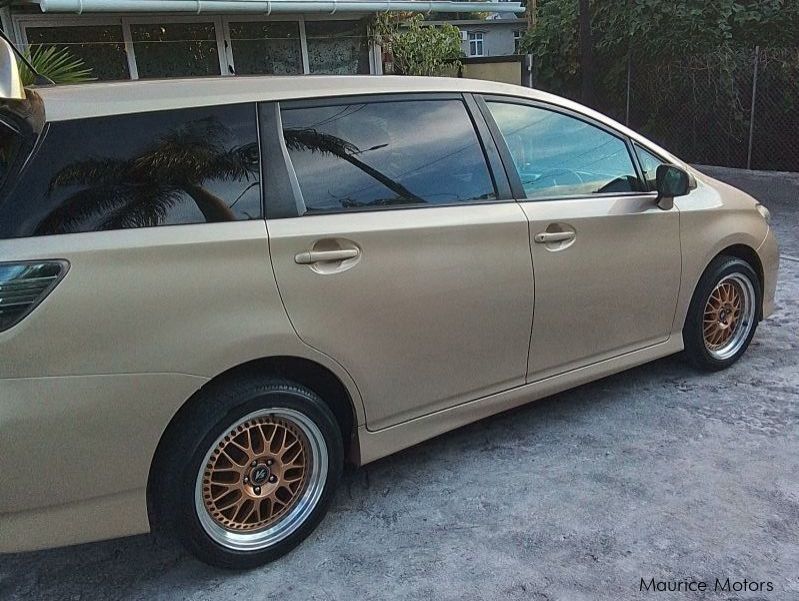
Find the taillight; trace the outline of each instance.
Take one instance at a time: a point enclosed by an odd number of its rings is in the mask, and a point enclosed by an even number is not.
[[[0,332],[9,329],[28,315],[55,287],[67,272],[68,265],[66,261],[53,260],[47,261],[8,263],[0,263]]]

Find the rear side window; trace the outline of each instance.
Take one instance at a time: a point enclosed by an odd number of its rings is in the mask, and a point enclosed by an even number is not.
[[[459,99],[363,102],[306,108],[291,108],[282,111],[283,133],[307,212],[352,210],[400,205],[435,205],[496,200],[496,193],[480,142],[464,103]]]
[[[187,109],[51,123],[47,129],[40,147],[0,204],[0,238],[57,234],[167,225],[221,222],[259,218],[261,214],[260,169],[255,107],[251,104],[220,107]]]

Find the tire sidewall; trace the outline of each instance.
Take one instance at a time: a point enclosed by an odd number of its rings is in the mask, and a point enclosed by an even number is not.
[[[702,277],[692,300],[684,333],[686,352],[693,363],[699,367],[711,370],[719,370],[727,368],[738,360],[746,351],[757,329],[762,301],[762,292],[759,278],[753,268],[746,262],[738,258],[722,256],[712,262]],[[747,336],[739,350],[732,356],[722,360],[712,356],[705,346],[703,330],[704,311],[712,291],[722,279],[733,274],[738,274],[747,278],[752,285],[755,296],[754,300],[755,306],[754,319]]]
[[[171,485],[168,480],[161,489],[167,491],[166,510],[173,512],[172,527],[173,532],[190,551],[203,561],[218,567],[236,569],[245,569],[258,566],[280,557],[298,545],[314,530],[326,513],[341,476],[343,460],[343,446],[340,432],[334,417],[322,400],[307,388],[289,383],[247,387],[236,394],[223,395],[217,404],[203,412],[204,427],[186,423],[183,434],[172,448],[185,459],[182,465],[172,461],[163,472],[166,479],[174,478]],[[218,438],[243,418],[255,412],[272,408],[283,408],[301,412],[313,421],[322,433],[328,455],[328,464],[325,484],[316,506],[301,525],[285,538],[262,550],[244,551],[227,548],[212,539],[200,523],[195,502],[195,495],[197,478],[208,451]]]

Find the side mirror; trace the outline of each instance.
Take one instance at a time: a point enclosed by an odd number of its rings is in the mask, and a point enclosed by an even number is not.
[[[687,195],[690,191],[691,187],[691,177],[687,171],[677,165],[669,164],[663,164],[658,167],[656,174],[657,202],[659,208],[666,210],[672,209],[674,204],[674,198]]]

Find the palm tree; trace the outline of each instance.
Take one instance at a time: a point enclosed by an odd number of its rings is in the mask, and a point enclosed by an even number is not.
[[[208,222],[232,221],[237,218],[230,206],[221,198],[209,191],[206,186],[211,181],[253,181],[248,189],[258,184],[259,154],[256,142],[230,149],[225,143],[229,130],[215,118],[210,117],[185,124],[156,139],[152,145],[133,158],[92,158],[71,163],[54,175],[49,186],[49,194],[64,188],[81,186],[38,224],[37,233],[63,233],[80,230],[88,223],[100,230],[158,225],[164,222],[172,208],[190,198]]]

